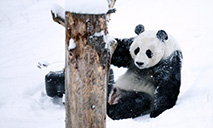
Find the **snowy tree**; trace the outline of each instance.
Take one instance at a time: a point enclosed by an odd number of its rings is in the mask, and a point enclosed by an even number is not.
[[[67,0],[66,4],[64,9],[58,6],[54,6],[54,10],[51,11],[54,21],[64,26],[66,30],[66,49],[65,76],[66,112],[66,127],[69,128],[73,127],[78,128],[84,127],[93,128],[105,127],[106,117],[106,107],[107,87],[110,65],[110,60],[111,54],[113,50],[109,48],[113,45],[113,40],[108,36],[107,23],[109,18],[109,14],[115,10],[110,9],[114,4],[115,0],[110,1],[104,0],[87,1],[83,0],[73,1],[75,0]],[[65,9],[65,16],[63,13]]]

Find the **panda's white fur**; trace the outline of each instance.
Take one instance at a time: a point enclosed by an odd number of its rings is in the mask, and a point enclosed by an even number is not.
[[[142,78],[136,73],[131,71],[127,71],[126,73],[119,77],[114,86],[115,87],[122,89],[122,90],[131,91],[144,92],[148,94],[153,97],[154,97],[154,93],[155,87],[154,88],[153,84],[146,80]]]
[[[160,60],[165,59],[171,55],[174,51],[179,50],[180,50],[180,48],[178,44],[174,38],[170,35],[168,35],[168,40],[166,40],[163,42],[157,38],[156,39],[156,35],[157,31],[153,30],[154,31],[146,31],[137,36],[134,41],[130,47],[130,53],[134,61],[136,66],[140,69],[149,68],[157,64]],[[149,49],[153,52],[154,56],[154,58],[148,58],[145,53],[147,49]],[[136,55],[134,54],[134,50],[138,47],[140,48],[140,52]],[[137,62],[142,62],[145,63],[141,66],[139,66],[135,63]]]
[[[179,50],[180,50],[180,48],[178,44],[174,38],[170,35],[168,35],[168,40],[163,41],[158,39],[156,36],[157,31],[146,31],[137,36],[130,47],[130,53],[134,61],[134,64],[140,69],[150,68],[150,67],[154,66],[162,60],[167,59],[174,51]],[[137,72],[131,70],[129,67],[126,73],[119,77],[117,81],[115,82],[114,87],[117,88],[128,91],[132,91],[143,92],[149,94],[153,99],[154,97],[155,86],[145,78],[141,77],[140,76]],[[149,49],[153,52],[153,58],[148,58],[145,52],[148,48]],[[138,46],[140,49],[139,53],[135,56],[134,51]],[[138,66],[135,62],[141,62],[145,63],[141,66]],[[116,104],[119,97],[117,97],[117,100],[115,99],[113,104]],[[109,100],[111,100],[111,96],[110,95]],[[151,77],[153,76],[149,76],[147,77]]]

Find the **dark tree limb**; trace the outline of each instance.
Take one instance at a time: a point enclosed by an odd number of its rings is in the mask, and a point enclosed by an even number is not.
[[[51,13],[53,21],[54,21],[65,27],[65,19],[59,15],[55,13],[51,10]]]

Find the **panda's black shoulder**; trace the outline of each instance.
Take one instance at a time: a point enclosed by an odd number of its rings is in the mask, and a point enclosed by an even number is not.
[[[182,52],[179,50],[177,50],[173,52],[168,58],[163,60],[159,62],[156,66],[152,67],[152,70],[154,74],[155,80],[159,82],[160,81],[162,81],[172,79],[173,81],[178,80],[176,81],[180,81],[180,79],[181,75],[180,77],[181,72],[180,72],[182,65]]]
[[[117,47],[112,56],[111,63],[112,64],[115,66],[120,67],[126,67],[128,68],[132,61],[132,58],[129,51],[130,50],[130,46],[133,42],[134,41],[134,37],[132,38],[127,38],[121,39],[115,38],[115,39],[117,42]]]

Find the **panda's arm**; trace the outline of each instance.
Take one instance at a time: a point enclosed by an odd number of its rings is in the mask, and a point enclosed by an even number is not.
[[[134,40],[134,36],[133,38],[127,38],[121,39],[115,38],[115,39],[117,42],[117,47],[113,54],[111,61],[111,64],[115,65],[113,66],[122,67],[129,67],[129,66],[131,63],[133,61],[129,51],[130,50],[130,46]],[[135,28],[135,33],[138,35],[143,32],[144,32],[145,29],[143,25],[142,24],[138,24]]]
[[[180,51],[176,51],[172,56],[161,64],[161,66],[154,70],[158,70],[156,74],[159,74],[156,76],[158,83],[155,91],[155,95],[154,106],[152,113],[151,111],[150,117],[156,117],[164,111],[174,106],[177,100],[179,93],[181,81],[181,74],[182,58],[182,54]]]
[[[130,46],[132,43],[134,39],[135,38],[123,39],[119,39],[115,38],[117,42],[117,47],[112,56],[111,63],[112,64],[115,66],[120,67],[129,67],[130,63],[132,62],[132,58],[129,51],[130,47]]]

